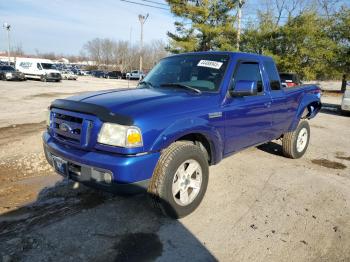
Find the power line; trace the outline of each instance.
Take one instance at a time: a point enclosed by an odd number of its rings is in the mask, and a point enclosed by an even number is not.
[[[169,11],[170,9],[165,8],[151,5],[141,3],[127,0],[119,0],[121,1],[130,3],[138,5],[146,6],[148,7],[155,8],[163,10],[165,10]]]
[[[142,1],[151,3],[165,6],[168,6],[168,4],[158,2],[149,0],[142,0]]]

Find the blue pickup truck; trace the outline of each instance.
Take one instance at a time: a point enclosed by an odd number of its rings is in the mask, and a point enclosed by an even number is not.
[[[312,85],[305,85],[286,89],[282,87],[274,61],[270,57],[252,54],[229,52],[200,52],[175,55],[162,59],[134,89],[121,89],[95,92],[53,101],[48,111],[47,130],[43,135],[44,149],[47,160],[59,174],[87,185],[107,191],[127,193],[147,190],[156,206],[168,216],[176,218],[186,216],[198,207],[206,191],[209,175],[209,166],[217,164],[224,158],[244,149],[277,139],[282,139],[283,154],[290,158],[300,158],[306,151],[310,137],[310,128],[307,120],[313,118],[321,108],[319,87]]]

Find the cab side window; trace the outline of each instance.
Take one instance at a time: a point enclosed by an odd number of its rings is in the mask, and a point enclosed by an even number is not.
[[[39,63],[37,63],[37,68],[40,70],[42,70],[41,64]]]
[[[256,82],[257,84],[257,91],[259,95],[263,92],[263,84],[260,69],[259,64],[255,62],[243,62],[239,64],[234,76],[234,82],[233,89],[234,87],[236,82],[241,80],[252,81]]]
[[[272,91],[279,90],[281,89],[281,86],[279,74],[278,75],[277,69],[274,62],[270,61],[264,61],[263,64],[266,71],[268,75],[269,79],[270,86]]]

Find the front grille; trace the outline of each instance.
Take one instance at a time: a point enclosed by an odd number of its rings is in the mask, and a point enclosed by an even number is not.
[[[50,73],[49,75],[51,76],[49,77],[58,78],[60,77],[60,74],[58,73]]]
[[[56,113],[53,113],[52,123],[52,127],[56,137],[61,140],[62,140],[74,143],[80,144],[81,140],[82,129],[83,123],[83,119],[81,118],[68,115],[55,112]]]

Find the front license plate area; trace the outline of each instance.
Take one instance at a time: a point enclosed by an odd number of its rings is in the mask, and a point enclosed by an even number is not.
[[[53,163],[55,170],[60,174],[64,176],[68,176],[68,165],[67,161],[66,161],[59,157],[52,155]]]

